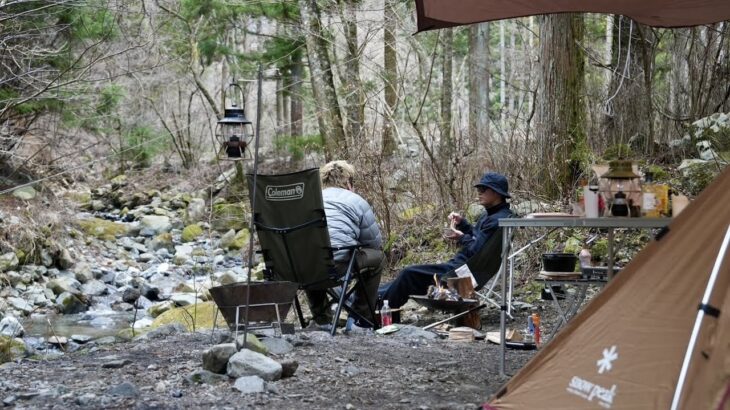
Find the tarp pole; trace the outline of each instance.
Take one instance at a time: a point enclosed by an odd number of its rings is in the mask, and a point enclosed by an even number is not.
[[[249,327],[249,317],[250,293],[251,279],[253,267],[253,237],[255,229],[256,196],[257,184],[257,179],[258,159],[260,135],[262,110],[262,88],[263,74],[262,67],[260,64],[258,68],[257,88],[257,114],[255,136],[254,161],[253,168],[253,177],[251,199],[251,218],[249,230],[250,234],[249,238],[247,282],[246,291],[246,304],[244,314],[244,324],[245,322],[243,347],[247,347],[247,335]],[[238,328],[238,320],[236,325]]]
[[[505,227],[506,232],[503,232],[502,243],[502,261],[500,271],[502,282],[502,297],[500,309],[500,347],[501,351],[500,366],[500,376],[505,377],[506,375],[505,369],[506,343],[506,325],[507,303],[507,265],[511,242],[512,227]]]
[[[699,333],[705,313],[701,307],[697,313],[697,315],[683,363],[675,391],[671,407],[671,410],[678,410],[685,382]],[[714,286],[727,250],[730,239],[730,224],[727,230],[721,247],[717,257],[703,297],[701,306],[706,306],[710,303],[710,298],[714,289]]]

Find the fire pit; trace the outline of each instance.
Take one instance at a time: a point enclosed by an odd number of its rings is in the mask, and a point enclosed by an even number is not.
[[[272,323],[276,322],[280,323],[287,315],[293,303],[298,286],[295,282],[279,281],[277,282],[252,282],[250,289],[250,303],[248,307],[248,317],[249,325],[258,322]],[[229,326],[232,330],[237,329],[238,325],[245,325],[245,308],[248,303],[247,298],[247,284],[242,282],[210,288],[210,293]]]

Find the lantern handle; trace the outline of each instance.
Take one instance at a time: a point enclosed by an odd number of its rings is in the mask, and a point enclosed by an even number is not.
[[[230,108],[238,108],[235,100],[232,105],[228,105],[229,97],[229,93],[233,90],[235,91],[237,88],[239,100],[241,105],[240,107],[245,113],[245,102],[243,90],[241,86],[237,82],[234,78],[230,84],[229,84],[224,92],[224,110]]]

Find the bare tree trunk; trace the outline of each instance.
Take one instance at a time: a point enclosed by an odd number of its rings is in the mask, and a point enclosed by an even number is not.
[[[341,19],[344,26],[345,38],[347,46],[347,51],[345,57],[345,68],[342,89],[344,94],[345,104],[345,116],[347,120],[347,124],[348,134],[350,141],[355,143],[355,146],[360,146],[359,142],[362,137],[361,133],[364,117],[364,100],[362,92],[363,87],[360,78],[359,68],[360,56],[358,42],[358,37],[356,7],[357,1],[351,0],[338,0]]]
[[[290,136],[303,136],[303,113],[302,90],[302,77],[303,65],[301,60],[293,61],[291,69],[291,84],[289,89],[290,109]]]
[[[329,55],[328,46],[321,25],[320,12],[316,0],[299,0],[301,19],[305,31],[310,73],[315,100],[320,104],[317,115],[321,132],[325,142],[325,156],[330,159],[338,155],[341,150],[347,150],[347,140],[345,136],[339,104],[337,98]]]
[[[577,43],[582,40],[584,23],[580,14],[567,14],[543,15],[540,33],[540,73],[536,119],[536,135],[538,142],[538,161],[542,164],[544,186],[548,195],[553,196],[566,195],[571,189],[583,164],[583,157],[587,148],[584,128],[585,108],[583,103],[584,93],[584,57]]]
[[[470,26],[469,78],[469,134],[471,138],[471,145],[476,148],[476,152],[480,157],[485,153],[490,142],[489,125],[489,80],[490,76],[489,69],[489,23],[481,23]]]
[[[454,149],[454,143],[451,132],[452,126],[453,79],[453,28],[443,29],[442,44],[442,76],[441,99],[440,150],[442,159],[449,160]]]
[[[384,62],[383,71],[385,109],[383,116],[382,145],[382,153],[386,156],[391,156],[396,150],[396,142],[394,132],[394,118],[397,106],[398,95],[396,86],[397,82],[397,62],[396,41],[395,34],[397,19],[396,13],[394,7],[394,0],[384,0],[384,23],[383,46]]]

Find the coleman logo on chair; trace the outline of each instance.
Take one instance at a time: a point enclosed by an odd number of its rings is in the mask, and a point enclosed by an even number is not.
[[[297,200],[303,198],[304,192],[304,183],[298,183],[294,184],[277,186],[271,186],[273,185],[266,186],[266,200],[273,201],[282,201]]]

